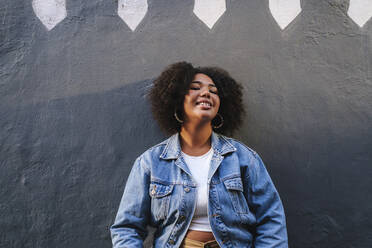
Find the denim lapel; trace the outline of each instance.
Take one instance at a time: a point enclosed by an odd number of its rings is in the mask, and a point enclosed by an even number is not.
[[[177,166],[191,176],[192,176],[190,171],[183,158],[181,155],[181,148],[179,138],[179,133],[176,133],[170,137],[166,143],[167,143],[165,148],[160,156],[160,158],[167,160],[175,160],[175,165]]]
[[[212,132],[212,136],[211,138],[212,142],[212,147],[214,151],[208,175],[208,184],[220,165],[223,159],[225,154],[236,151],[236,148],[228,141],[226,137],[218,134],[214,132]]]
[[[211,144],[214,152],[212,157],[211,164],[208,175],[208,181],[209,181],[218,168],[222,161],[225,154],[236,151],[236,149],[227,139],[227,138],[212,131],[211,140]],[[186,172],[191,175],[189,170],[181,155],[181,150],[179,138],[179,133],[176,133],[169,138],[166,142],[166,145],[160,157],[161,159],[170,160],[175,160],[175,164],[180,168]]]

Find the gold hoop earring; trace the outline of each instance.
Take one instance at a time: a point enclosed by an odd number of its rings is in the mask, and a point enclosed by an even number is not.
[[[224,120],[221,114],[217,113],[216,117],[217,116],[219,116],[220,120],[220,124],[216,125],[218,126],[212,125],[212,127],[216,129],[217,129],[223,126],[224,122]]]
[[[175,109],[174,116],[175,118],[181,125],[184,121],[180,119],[177,115],[177,111]]]

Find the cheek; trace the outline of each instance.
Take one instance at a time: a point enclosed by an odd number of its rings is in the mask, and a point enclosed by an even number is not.
[[[220,100],[218,97],[215,102],[218,110],[219,110],[220,106]]]
[[[189,96],[185,96],[184,102],[183,105],[184,111],[185,111],[190,108],[191,103],[190,98]]]

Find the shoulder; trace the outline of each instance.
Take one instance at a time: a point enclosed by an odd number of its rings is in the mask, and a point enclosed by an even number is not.
[[[224,139],[230,143],[236,150],[237,153],[239,154],[243,154],[250,155],[255,157],[258,156],[257,152],[245,144],[243,142],[231,137],[224,136],[219,134],[220,138]]]
[[[238,159],[240,166],[243,170],[245,175],[250,178],[256,180],[259,176],[264,177],[267,173],[266,168],[261,158],[256,151],[246,145],[242,142],[233,138],[224,137],[236,148],[236,150],[232,155],[234,154]],[[266,173],[261,173],[264,172]]]
[[[261,166],[259,165],[263,162],[259,155],[256,151],[245,144],[241,141],[238,140],[234,138],[228,137],[219,134],[220,138],[224,139],[230,144],[234,147],[234,151],[229,155],[238,159],[239,163],[241,167],[246,167],[246,166],[251,169],[256,169]]]
[[[137,159],[145,159],[145,160],[150,158],[153,159],[160,158],[160,156],[168,145],[169,141],[171,137],[169,137],[161,142],[155,145],[154,145],[143,152]]]
[[[136,171],[138,173],[146,174],[150,175],[152,170],[153,165],[159,163],[159,158],[167,144],[167,139],[151,147],[146,150],[136,158],[132,167],[132,171]]]

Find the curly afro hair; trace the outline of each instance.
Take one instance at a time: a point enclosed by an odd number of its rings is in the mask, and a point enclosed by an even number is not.
[[[218,113],[223,117],[224,121],[223,125],[219,128],[212,128],[217,132],[226,135],[232,135],[234,131],[238,129],[242,122],[243,116],[245,112],[242,100],[242,86],[231,77],[227,71],[217,67],[193,67],[189,62],[179,62],[170,65],[154,80],[152,89],[149,94],[153,116],[158,122],[161,128],[168,134],[172,134],[181,130],[181,124],[175,118],[174,114],[176,110],[179,118],[183,119],[183,104],[185,95],[188,93],[189,87],[196,74],[201,73],[210,77],[217,87],[220,100],[220,105]],[[218,126],[220,119],[216,117],[216,121],[212,119],[212,126]]]

